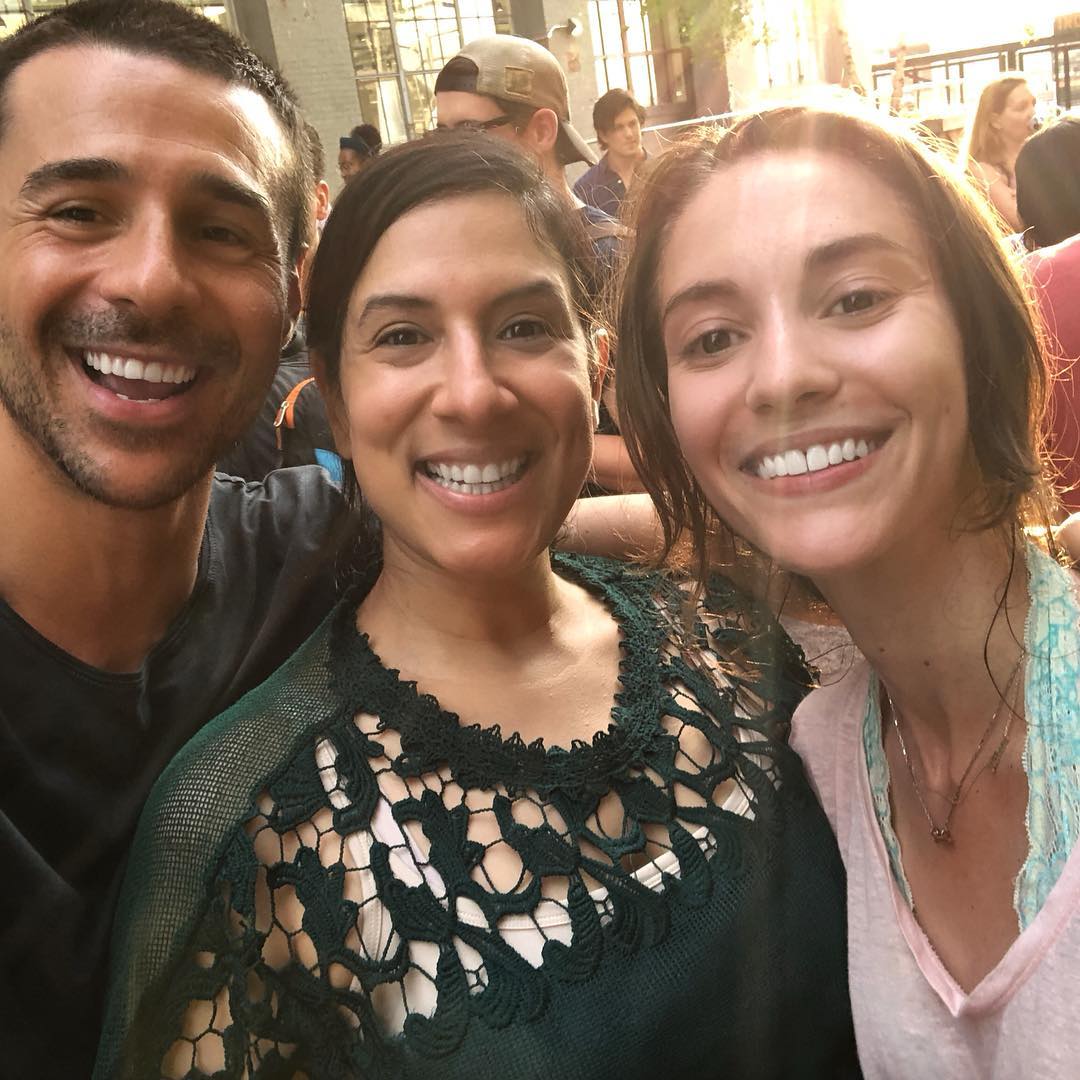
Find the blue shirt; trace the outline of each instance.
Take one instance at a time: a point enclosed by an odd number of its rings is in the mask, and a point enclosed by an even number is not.
[[[614,218],[618,217],[621,204],[626,195],[626,187],[621,177],[609,166],[607,153],[601,159],[578,179],[573,188],[574,193],[584,202],[600,210]]]

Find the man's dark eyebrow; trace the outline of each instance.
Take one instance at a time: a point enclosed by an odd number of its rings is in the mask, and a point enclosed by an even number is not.
[[[246,185],[215,173],[205,172],[196,175],[191,182],[193,189],[207,195],[213,199],[255,211],[270,221],[274,221],[274,210],[270,201],[265,195]]]
[[[35,196],[55,185],[68,182],[114,182],[128,180],[131,174],[126,167],[109,158],[89,158],[66,159],[47,163],[31,171],[24,180],[20,189],[20,195],[25,198]]]
[[[701,301],[720,299],[727,299],[737,294],[739,290],[733,281],[725,278],[712,281],[699,281],[681,290],[669,299],[661,315],[661,326],[675,309],[685,304]]]
[[[805,259],[805,272],[819,270],[850,257],[867,253],[880,252],[906,255],[910,254],[907,248],[884,235],[877,233],[862,233],[840,238],[812,250]]]

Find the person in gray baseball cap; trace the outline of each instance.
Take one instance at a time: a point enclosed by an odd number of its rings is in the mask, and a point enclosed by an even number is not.
[[[495,35],[474,40],[448,61],[436,79],[435,90],[438,129],[474,129],[510,140],[539,160],[550,182],[576,206],[582,205],[571,192],[565,176],[565,166],[580,160],[592,165],[597,158],[580,134],[571,126],[566,79],[557,59],[545,47],[528,39],[507,35]]]

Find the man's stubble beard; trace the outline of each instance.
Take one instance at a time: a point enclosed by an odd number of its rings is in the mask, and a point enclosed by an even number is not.
[[[217,459],[243,434],[262,401],[260,397],[249,410],[222,409],[217,425],[208,437],[192,433],[203,445],[202,451],[187,443],[191,454],[175,454],[176,466],[160,476],[154,486],[136,492],[118,491],[110,481],[110,470],[81,448],[76,429],[50,405],[50,393],[58,383],[57,373],[46,358],[37,363],[30,358],[31,350],[0,317],[0,403],[24,437],[79,493],[116,510],[155,510],[179,500],[210,474]],[[121,428],[96,418],[86,418],[86,422],[95,422],[120,448],[138,451],[141,447],[152,448],[156,443],[156,433]]]

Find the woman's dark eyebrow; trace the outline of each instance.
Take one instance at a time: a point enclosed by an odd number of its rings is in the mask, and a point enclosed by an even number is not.
[[[729,279],[720,279],[712,281],[699,281],[681,290],[671,297],[665,306],[661,315],[661,327],[675,309],[684,304],[707,300],[728,299],[738,294],[739,290],[735,283]]]
[[[565,305],[567,299],[565,293],[556,283],[546,279],[539,279],[500,293],[492,299],[487,306],[492,307],[532,299],[551,299]],[[391,308],[420,309],[431,309],[437,305],[434,300],[411,294],[375,294],[367,298],[357,318],[358,323],[376,311]]]
[[[807,273],[824,269],[831,265],[857,255],[880,252],[910,256],[909,249],[886,236],[879,233],[862,233],[840,238],[818,247],[809,252],[805,259],[804,268]]]
[[[112,182],[130,179],[130,171],[115,160],[98,157],[66,159],[48,162],[31,171],[25,178],[20,187],[20,197],[31,198],[57,184],[71,182]]]

